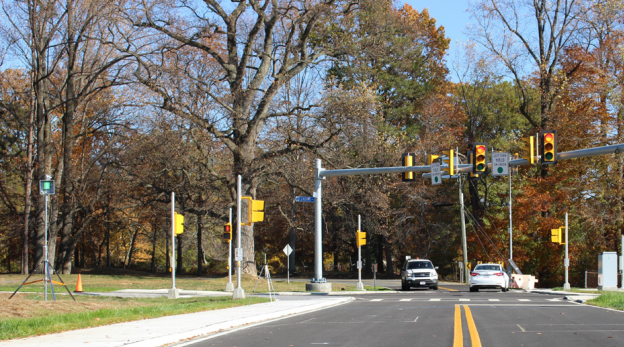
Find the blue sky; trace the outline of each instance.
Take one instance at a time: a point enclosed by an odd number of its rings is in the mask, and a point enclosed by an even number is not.
[[[427,8],[431,17],[435,18],[438,26],[442,25],[445,29],[446,37],[451,39],[449,54],[447,57],[447,63],[451,61],[457,49],[457,42],[465,42],[469,39],[464,33],[466,30],[466,25],[471,22],[470,15],[466,11],[468,4],[468,0],[397,0],[397,6],[401,7],[405,2],[420,12],[425,8]]]

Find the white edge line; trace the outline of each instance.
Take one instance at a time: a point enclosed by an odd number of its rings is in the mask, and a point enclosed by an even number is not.
[[[272,319],[265,320],[265,321],[248,324],[241,327],[234,327],[222,332],[210,334],[210,336],[202,337],[197,338],[190,341],[179,343],[170,343],[165,346],[170,346],[172,345],[182,347],[187,346],[201,342],[210,339],[253,327],[264,324],[298,316],[300,315],[318,311],[348,303],[356,299],[352,297],[350,299],[342,302],[307,311],[283,316]]]

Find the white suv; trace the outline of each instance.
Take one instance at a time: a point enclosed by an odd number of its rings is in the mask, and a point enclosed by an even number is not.
[[[409,259],[403,266],[401,273],[402,290],[408,290],[412,287],[427,287],[438,291],[438,275],[436,271],[439,267],[434,267],[431,261],[424,259]]]

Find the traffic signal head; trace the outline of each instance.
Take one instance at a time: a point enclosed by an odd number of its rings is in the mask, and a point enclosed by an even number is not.
[[[224,226],[224,231],[223,238],[228,242],[230,242],[232,239],[232,234],[231,225],[230,223],[226,223]]]
[[[443,159],[443,161],[449,166],[441,169],[449,173],[450,176],[453,176],[455,172],[455,163],[454,150],[448,150],[450,151],[446,151],[442,152],[447,156],[447,159]]]
[[[366,245],[366,232],[362,232],[358,230],[357,229],[356,236],[356,246],[359,247]]]
[[[557,163],[557,134],[555,130],[542,130],[541,133],[541,140],[540,144],[542,156],[540,161],[542,165],[551,165]]]
[[[551,241],[554,243],[561,243],[561,236],[560,229],[551,229]]]
[[[264,221],[264,201],[260,200],[254,200],[250,197],[243,197],[241,198],[248,201],[248,216],[247,223],[240,223],[243,225],[250,225],[255,222],[260,222]]]
[[[183,233],[184,229],[184,215],[176,213],[175,214],[175,235],[178,235]]]
[[[523,151],[523,153],[522,158],[526,160],[531,164],[535,164],[535,139],[534,135],[529,137],[520,139],[524,142]]]
[[[487,168],[487,153],[488,149],[487,147],[487,143],[474,143],[474,150],[473,173],[484,173]]]
[[[431,154],[433,155],[428,155],[427,165],[431,165],[434,161],[438,159],[439,157],[440,156],[436,155]]]
[[[411,153],[403,153],[402,156],[402,166],[406,167],[413,166],[414,166],[415,160],[415,154]],[[404,172],[402,175],[402,181],[406,182],[407,181],[414,181],[415,177],[414,172]]]

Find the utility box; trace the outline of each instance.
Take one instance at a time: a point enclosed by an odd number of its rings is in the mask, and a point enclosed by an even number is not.
[[[618,257],[616,252],[604,252],[598,255],[598,290],[617,290],[617,279]]]

